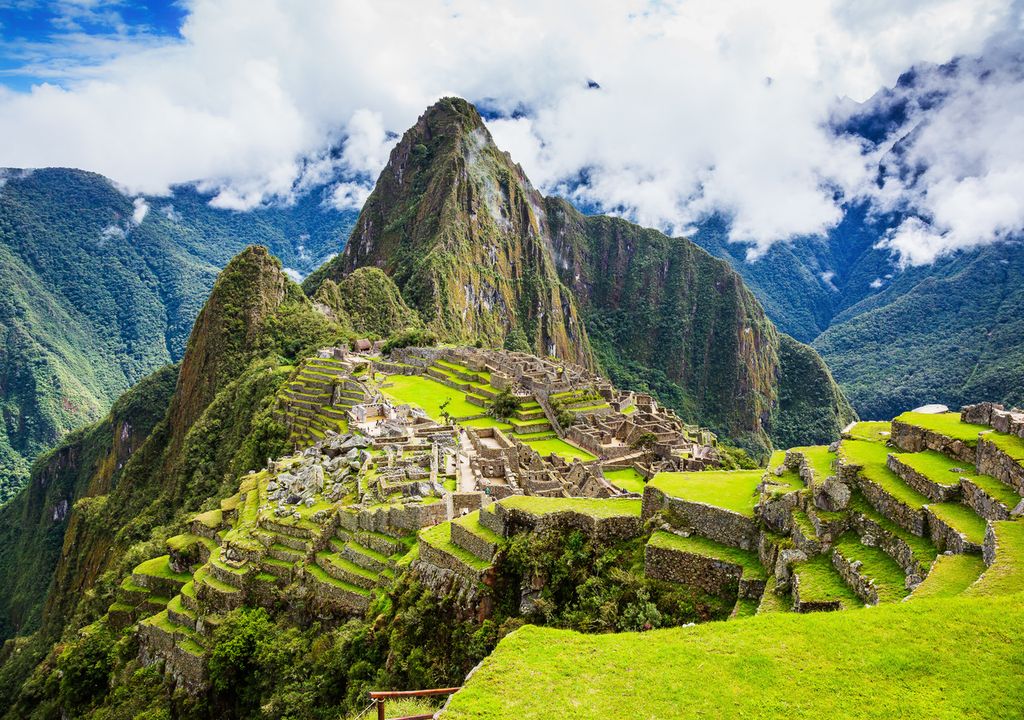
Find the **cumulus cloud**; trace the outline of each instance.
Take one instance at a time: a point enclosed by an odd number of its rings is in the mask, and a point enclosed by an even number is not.
[[[710,212],[730,217],[732,239],[750,243],[752,258],[783,238],[824,232],[840,219],[842,201],[870,193],[882,150],[829,127],[839,98],[863,101],[915,63],[944,63],[958,55],[979,53],[1019,20],[1013,0],[820,0],[767,4],[755,0],[663,2],[524,1],[512,4],[463,0],[422,0],[413,11],[399,1],[289,3],[284,0],[192,0],[179,41],[129,47],[67,71],[58,84],[39,84],[27,92],[0,91],[0,164],[16,166],[71,165],[100,171],[137,192],[160,194],[176,183],[199,179],[217,207],[244,210],[269,201],[289,202],[306,187],[330,181],[329,205],[346,209],[360,206],[396,138],[429,103],[446,94],[459,94],[488,108],[492,132],[541,188],[673,232],[682,232]],[[930,230],[954,243],[1006,233],[1014,213],[1005,201],[993,201],[996,219],[954,222],[912,185],[885,194],[918,211]],[[963,176],[951,176],[948,197],[963,206],[1001,186],[1009,194],[1015,177],[1009,167],[1003,179],[989,172],[984,187],[954,189]],[[936,183],[945,169],[933,162]]]
[[[1017,43],[1021,54],[995,53],[995,57],[965,61],[952,68],[924,70],[918,81],[928,102],[926,107],[913,107],[906,122],[893,134],[900,139],[883,162],[884,181],[872,196],[880,210],[898,211],[910,215],[878,245],[891,250],[902,266],[931,263],[935,257],[983,243],[994,242],[1024,232],[1024,43]]]

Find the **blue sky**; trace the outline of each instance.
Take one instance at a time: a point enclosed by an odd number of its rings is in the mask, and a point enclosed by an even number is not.
[[[125,44],[151,45],[180,39],[180,29],[187,12],[183,3],[167,0],[146,2],[138,0],[111,1],[95,0],[0,0],[0,84],[17,91],[24,91],[41,82],[61,84],[83,67],[103,62],[122,50]]]

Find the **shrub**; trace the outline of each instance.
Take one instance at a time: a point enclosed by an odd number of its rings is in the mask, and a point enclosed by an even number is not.
[[[513,394],[510,389],[507,388],[500,391],[491,402],[489,408],[489,414],[498,419],[506,419],[513,415],[520,407],[522,400]]]

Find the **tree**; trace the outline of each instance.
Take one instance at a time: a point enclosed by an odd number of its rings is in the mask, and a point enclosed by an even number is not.
[[[506,419],[513,415],[520,407],[522,400],[513,394],[509,388],[505,388],[498,393],[492,401],[489,407],[489,412],[495,419]]]

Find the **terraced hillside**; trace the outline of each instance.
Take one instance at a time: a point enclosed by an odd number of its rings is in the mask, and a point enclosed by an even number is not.
[[[646,542],[646,574],[736,598],[731,622],[642,634],[588,635],[528,626],[507,637],[448,705],[443,718],[548,718],[552,707],[572,706],[579,718],[748,716],[833,717],[989,717],[1014,714],[1024,696],[1017,623],[1024,591],[1024,527],[1020,486],[1024,416],[972,405],[961,414],[906,413],[891,423],[861,423],[848,428],[837,446],[799,448],[775,454],[762,481],[755,486],[746,473],[679,474],[654,478],[645,489],[643,515],[663,527]],[[702,683],[688,682],[677,670],[699,665]],[[950,682],[945,672],[953,666],[971,669]],[[797,612],[847,610],[801,619]]]

